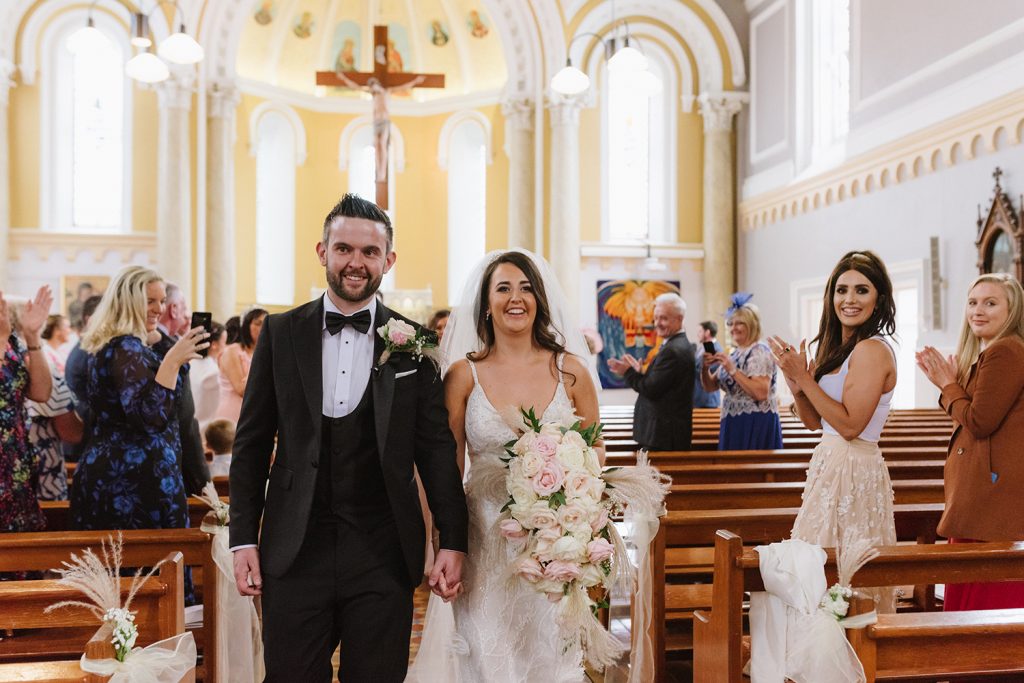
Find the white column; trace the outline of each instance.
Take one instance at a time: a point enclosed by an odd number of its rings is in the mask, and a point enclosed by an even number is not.
[[[11,78],[16,66],[8,60],[0,58],[0,288],[5,288],[7,284],[7,276],[9,253],[10,208],[10,195],[9,161],[10,149],[8,134],[8,110],[10,89],[15,85]]]
[[[241,98],[239,90],[234,85],[214,82],[208,89],[206,208],[206,304],[216,320],[223,321],[236,313],[236,270],[234,237],[235,219],[234,164],[234,147],[236,140],[236,110]]]
[[[704,124],[703,219],[704,268],[704,311],[711,316],[719,315],[727,309],[729,298],[736,287],[736,251],[734,159],[731,142],[734,117],[749,97],[746,93],[734,92],[705,93],[698,97]]]
[[[563,98],[548,104],[551,130],[551,168],[550,175],[551,193],[549,246],[551,263],[567,298],[571,310],[579,315],[580,243],[579,209],[580,197],[579,164],[579,112],[583,104],[581,98]]]
[[[528,98],[509,98],[502,103],[501,111],[505,119],[505,141],[504,150],[509,159],[508,226],[508,248],[519,247],[538,252],[535,242],[534,209],[534,177],[535,171],[534,138],[534,102]]]
[[[157,269],[165,279],[179,285],[187,295],[192,291],[192,217],[190,172],[191,166],[191,141],[189,130],[193,80],[192,75],[173,72],[171,78],[157,86],[159,109],[158,140],[157,213]]]

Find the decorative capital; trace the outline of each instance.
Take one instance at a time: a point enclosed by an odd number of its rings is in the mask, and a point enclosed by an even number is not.
[[[503,100],[501,104],[501,112],[507,123],[514,129],[528,131],[533,130],[534,112],[534,103],[532,99],[525,97],[510,97]]]
[[[208,105],[208,118],[234,118],[237,107],[241,100],[241,93],[238,87],[228,81],[213,81],[207,87]]]
[[[191,108],[194,89],[195,75],[191,70],[176,70],[172,70],[171,77],[155,86],[158,96],[159,106],[163,109],[175,109],[189,111]]]
[[[749,93],[732,91],[724,92],[704,92],[697,98],[704,123],[704,132],[731,131],[733,118],[742,108],[745,103],[749,101]]]
[[[12,77],[16,69],[15,64],[6,58],[0,57],[0,106],[6,106],[9,102],[9,90],[16,85]]]
[[[579,113],[586,103],[584,97],[580,96],[559,96],[555,98],[548,99],[547,104],[551,118],[551,126],[574,125],[578,125],[579,121]]]

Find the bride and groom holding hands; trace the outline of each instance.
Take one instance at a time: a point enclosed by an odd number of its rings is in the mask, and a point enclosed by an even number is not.
[[[329,286],[323,297],[266,320],[253,359],[237,431],[230,477],[231,503],[230,538],[237,588],[244,595],[262,595],[266,681],[329,681],[333,674],[331,656],[341,642],[340,679],[344,681],[583,681],[582,652],[557,638],[554,603],[521,582],[508,582],[508,564],[515,557],[494,527],[507,496],[503,483],[470,475],[463,488],[464,452],[473,461],[498,458],[516,434],[507,413],[530,406],[546,421],[563,421],[575,413],[586,426],[598,422],[597,390],[584,363],[585,341],[572,325],[558,285],[545,261],[520,249],[490,254],[475,268],[443,341],[441,368],[404,351],[424,333],[376,300],[375,293],[395,259],[391,221],[375,204],[347,194],[327,216],[317,252]],[[413,466],[421,478],[441,543],[428,580],[433,591],[423,640],[414,670],[406,678],[414,592],[422,577],[425,531]],[[400,332],[389,340],[384,336],[392,327]]]

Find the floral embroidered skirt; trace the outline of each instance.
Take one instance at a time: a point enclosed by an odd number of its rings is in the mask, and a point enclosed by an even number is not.
[[[824,434],[821,442],[815,449],[810,462],[801,505],[791,536],[826,548],[837,546],[847,533],[869,538],[876,545],[896,545],[896,538],[893,505],[894,495],[886,464],[876,443],[858,439],[847,441],[836,435]],[[883,588],[862,591],[876,596],[879,613],[895,613],[895,588]]]

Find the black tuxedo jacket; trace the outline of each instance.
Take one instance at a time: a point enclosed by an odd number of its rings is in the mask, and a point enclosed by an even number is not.
[[[253,355],[235,438],[230,475],[230,546],[260,543],[261,571],[278,578],[289,570],[301,546],[310,520],[321,447],[322,409],[322,353],[323,299],[318,299],[288,312],[267,316]],[[425,529],[413,467],[418,469],[440,537],[440,548],[467,552],[468,514],[438,368],[426,358],[418,362],[408,353],[395,353],[384,365],[377,365],[385,342],[373,328],[375,366],[370,379],[374,408],[377,445],[389,503],[395,519],[411,584],[419,584],[423,569]],[[422,328],[377,303],[374,328],[384,325],[390,318],[398,318]],[[272,468],[269,464],[276,440],[277,451]]]
[[[188,495],[198,494],[211,479],[204,451],[198,423],[195,417],[195,405],[188,374],[189,369],[187,365],[180,371],[181,383],[181,390],[175,394],[175,409],[180,436],[180,444],[179,465],[182,471],[184,487]],[[153,349],[162,359],[176,341],[160,329],[161,339],[153,345]]]
[[[642,446],[652,450],[690,450],[692,439],[693,390],[695,379],[695,346],[689,342],[683,331],[665,341],[644,374],[631,369],[626,371],[624,378],[628,385],[638,393],[634,411],[633,431],[635,440]]]

